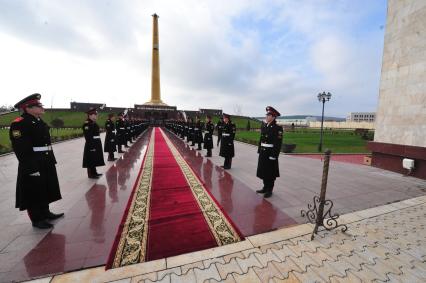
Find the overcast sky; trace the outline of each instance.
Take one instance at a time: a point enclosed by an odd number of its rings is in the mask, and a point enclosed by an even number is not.
[[[41,93],[43,103],[48,107],[69,107],[69,101],[105,103],[109,106],[131,107],[134,103],[141,104],[150,99],[151,81],[152,13],[159,14],[161,93],[163,101],[180,109],[218,108],[231,113],[240,111],[245,115],[256,116],[263,115],[265,105],[274,105],[283,115],[296,114],[320,115],[322,109],[315,95],[324,90],[332,93],[332,99],[326,106],[326,115],[344,117],[350,111],[375,111],[377,106],[386,13],[386,0],[264,0],[215,0],[155,1],[135,0],[106,1],[84,0],[0,0],[0,104],[12,105],[25,96],[35,92]]]

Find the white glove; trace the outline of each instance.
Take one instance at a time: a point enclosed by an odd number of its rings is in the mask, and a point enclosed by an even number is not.
[[[31,174],[29,175],[31,176],[40,176],[40,172],[36,172]]]
[[[276,158],[274,157],[269,157],[270,160],[276,160]]]

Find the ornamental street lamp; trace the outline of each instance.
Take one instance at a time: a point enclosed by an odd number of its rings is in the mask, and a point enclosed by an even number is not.
[[[323,130],[324,112],[324,108],[325,102],[330,100],[331,96],[331,93],[329,92],[325,93],[324,91],[323,93],[319,93],[317,97],[318,97],[319,102],[322,102],[322,113],[321,124],[320,141],[318,148],[319,153],[320,152],[322,151],[323,134]]]

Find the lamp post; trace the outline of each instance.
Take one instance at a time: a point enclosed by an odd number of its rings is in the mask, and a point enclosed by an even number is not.
[[[329,92],[322,92],[324,93],[319,93],[317,97],[318,97],[319,102],[322,102],[322,113],[321,124],[320,141],[318,148],[318,151],[321,152],[322,150],[323,134],[323,130],[324,112],[324,108],[325,102],[330,100],[331,96],[331,93]]]

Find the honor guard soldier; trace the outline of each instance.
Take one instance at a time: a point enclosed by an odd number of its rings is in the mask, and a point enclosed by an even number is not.
[[[118,119],[116,122],[116,128],[117,132],[116,134],[118,150],[118,153],[123,153],[122,146],[125,145],[126,145],[126,129],[125,122],[123,117],[123,113],[122,112],[118,114]]]
[[[194,131],[194,143],[198,144],[197,150],[202,150],[202,146],[201,145],[203,142],[203,123],[201,122],[199,117],[197,115]]]
[[[214,125],[211,120],[211,116],[208,115],[207,117],[207,121],[205,125],[204,138],[204,149],[208,150],[207,151],[206,157],[212,157],[213,139]]]
[[[221,140],[222,136],[223,124],[223,117],[221,117],[216,126],[218,135],[217,144],[218,147]]]
[[[126,142],[125,147],[127,148],[129,147],[128,143],[130,144],[132,143],[131,134],[131,128],[128,116],[125,116],[125,120],[124,118],[125,123],[126,135],[125,134],[126,138]]]
[[[278,158],[281,150],[283,134],[283,128],[276,123],[276,117],[280,116],[280,113],[269,105],[266,109],[266,121],[262,124],[261,131],[261,135],[258,148],[258,155],[259,153],[257,172],[257,177],[263,180],[264,187],[256,192],[263,193],[265,198],[268,198],[272,195],[275,179],[280,176],[279,169]]]
[[[193,129],[194,127],[193,118],[191,118],[189,119],[188,130],[188,136],[187,140],[188,144],[189,142],[193,143],[190,145],[194,145],[193,142]]]
[[[189,121],[185,121],[184,124],[184,141],[186,137],[186,140],[188,140],[189,124]]]
[[[83,125],[83,131],[85,139],[84,153],[83,158],[83,168],[87,168],[88,177],[92,179],[98,179],[102,174],[97,173],[96,167],[105,165],[103,153],[99,127],[96,122],[97,118],[97,108],[90,108],[87,112],[87,118]]]
[[[52,213],[49,209],[49,204],[61,199],[60,189],[56,169],[56,160],[52,149],[50,136],[49,127],[41,118],[44,113],[43,105],[40,102],[41,95],[37,93],[24,98],[14,106],[24,112],[22,115],[14,120],[11,125],[9,135],[14,152],[19,162],[18,169],[16,189],[16,202],[15,207],[22,211],[27,210],[30,219],[33,227],[44,229],[48,229],[54,226],[47,221],[56,219],[64,215],[63,213],[57,214]]]
[[[223,167],[225,169],[230,169],[232,164],[232,158],[233,158],[235,154],[234,149],[234,141],[236,130],[236,126],[232,123],[230,119],[230,115],[224,113],[223,116],[224,123],[222,129],[222,136],[220,146],[220,153],[219,155],[225,158]]]
[[[106,133],[104,145],[104,152],[108,152],[108,161],[115,161],[116,159],[114,156],[114,152],[118,151],[117,150],[116,132],[115,125],[115,115],[111,113],[112,114],[108,114],[108,118],[105,123],[105,127]]]

